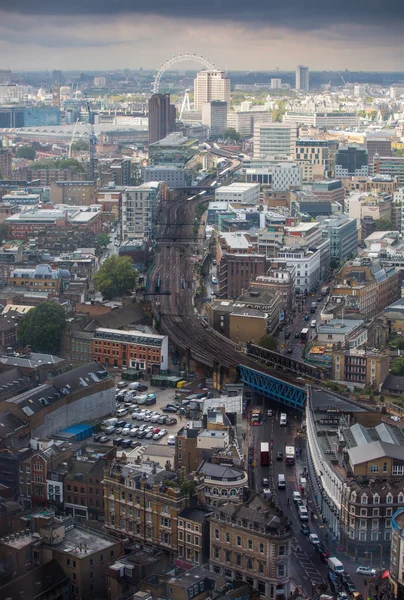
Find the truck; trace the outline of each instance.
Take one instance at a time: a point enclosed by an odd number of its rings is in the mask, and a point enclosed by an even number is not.
[[[261,425],[263,418],[262,408],[258,406],[253,406],[251,410],[251,425]]]
[[[327,294],[329,294],[330,290],[330,287],[328,286],[323,286],[321,289],[321,293],[324,298]]]
[[[311,308],[310,310],[313,315],[315,313],[317,308],[317,304],[316,302],[312,302],[311,304]]]
[[[288,465],[294,465],[295,463],[295,447],[293,446],[286,446],[285,449],[285,464]]]

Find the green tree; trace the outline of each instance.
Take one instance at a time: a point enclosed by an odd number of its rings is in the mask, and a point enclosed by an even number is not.
[[[404,359],[403,357],[399,357],[395,359],[394,359],[391,365],[391,366],[390,370],[393,375],[397,375],[401,376],[404,375]]]
[[[388,231],[393,230],[393,226],[391,221],[390,220],[385,218],[382,218],[376,221],[376,231]]]
[[[114,255],[105,260],[94,278],[97,288],[102,294],[105,299],[111,299],[115,297],[121,296],[135,287],[137,279],[138,273],[133,267],[132,259],[129,256],[121,257]]]
[[[6,223],[2,222],[4,223],[0,223],[0,243],[3,241],[8,239],[10,235],[10,231],[9,227]]]
[[[266,334],[259,340],[258,345],[269,350],[276,351],[277,351],[278,347],[278,343],[276,339],[272,335]]]
[[[72,147],[71,145],[72,150],[79,151],[88,151],[89,149],[89,144],[87,141],[83,140],[79,140],[77,141],[72,143]]]
[[[103,232],[97,236],[96,241],[97,245],[98,245],[102,248],[106,248],[109,244],[111,240],[110,236],[107,233]]]
[[[36,155],[36,150],[31,146],[21,146],[17,149],[16,153],[16,157],[19,158],[23,158],[31,160],[34,160]]]
[[[230,127],[223,132],[223,136],[221,136],[225,139],[231,140],[235,142],[239,142],[241,140],[241,136],[234,128]]]
[[[66,322],[65,311],[57,302],[48,301],[39,304],[24,315],[18,326],[17,333],[18,342],[23,346],[29,345],[33,351],[55,354],[59,351],[63,329],[65,328]]]

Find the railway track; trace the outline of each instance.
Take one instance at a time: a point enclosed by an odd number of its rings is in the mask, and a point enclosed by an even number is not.
[[[151,281],[160,276],[162,291],[170,291],[170,295],[153,296],[153,309],[155,316],[160,319],[160,330],[168,336],[171,344],[185,352],[189,352],[193,358],[212,368],[216,363],[228,369],[236,367],[241,364],[253,369],[270,373],[274,376],[298,386],[299,382],[289,373],[266,367],[258,360],[240,352],[235,343],[203,325],[202,320],[195,314],[193,300],[195,289],[194,259],[193,252],[197,249],[198,239],[194,232],[195,212],[198,205],[203,202],[203,197],[188,201],[184,200],[169,203],[161,213],[157,237],[156,255],[151,275]],[[195,239],[194,243],[186,245],[174,244],[182,239]]]

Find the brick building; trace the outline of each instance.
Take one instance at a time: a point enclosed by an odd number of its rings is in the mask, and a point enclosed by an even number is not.
[[[118,329],[99,328],[94,331],[93,348],[93,359],[100,362],[106,366],[128,367],[149,373],[157,373],[168,368],[168,340],[167,336],[150,333],[137,329],[122,331]]]
[[[97,188],[93,181],[84,181],[74,180],[72,181],[52,181],[50,187],[51,201],[56,204],[60,204],[80,206],[87,206],[92,205],[96,202]]]
[[[265,275],[267,268],[267,257],[262,254],[251,254],[227,253],[223,254],[218,262],[218,293],[220,298],[235,298],[239,296],[243,290],[247,289],[252,281],[256,279],[258,276]]]
[[[333,364],[332,379],[340,381],[344,381],[363,384],[378,389],[389,373],[390,361],[390,349],[380,350],[367,350],[359,348],[353,348],[349,350],[333,351]]]
[[[105,528],[115,534],[163,549],[174,559],[178,554],[178,527],[179,515],[191,502],[188,492],[181,491],[181,483],[176,473],[164,469],[153,463],[143,462],[142,466],[116,464],[104,470],[104,480]]]

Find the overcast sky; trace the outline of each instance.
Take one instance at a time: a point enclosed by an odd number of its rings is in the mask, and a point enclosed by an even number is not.
[[[234,70],[249,70],[294,69],[297,64],[306,64],[312,69],[387,70],[404,71],[404,0],[145,0],[0,0],[0,68],[35,70],[51,69],[74,70],[108,70],[122,68],[157,68],[172,55],[185,52],[202,54],[219,68]],[[184,63],[183,69],[194,67]]]

